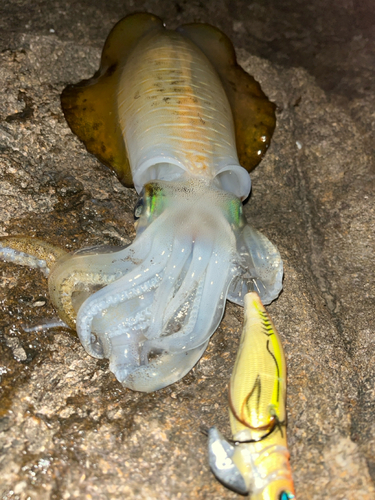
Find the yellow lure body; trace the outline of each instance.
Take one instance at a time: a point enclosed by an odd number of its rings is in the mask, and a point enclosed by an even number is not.
[[[229,415],[234,446],[228,443],[214,427],[209,431],[209,445],[210,465],[215,475],[227,486],[241,493],[250,493],[251,500],[289,500],[295,498],[293,482],[290,468],[285,427],[286,421],[286,366],[284,354],[279,335],[259,298],[258,294],[252,292],[245,295],[244,308],[244,324],[238,352],[229,386]]]
[[[233,438],[237,440],[237,435],[242,431],[250,428],[257,439],[274,426],[276,421],[285,422],[286,375],[286,366],[284,354],[280,338],[257,293],[250,293],[245,296],[244,305],[244,324],[238,352],[229,385],[230,419]]]

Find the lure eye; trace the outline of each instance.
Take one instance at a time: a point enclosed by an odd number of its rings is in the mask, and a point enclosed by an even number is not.
[[[142,214],[144,206],[144,197],[142,192],[135,206],[134,211],[134,220],[138,220]]]
[[[279,500],[291,500],[295,499],[295,497],[293,493],[286,491],[282,491],[279,496]]]

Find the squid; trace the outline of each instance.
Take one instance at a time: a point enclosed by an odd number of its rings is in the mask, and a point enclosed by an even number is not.
[[[247,291],[257,291],[265,304],[277,298],[282,288],[283,264],[277,248],[259,231],[247,224],[242,203],[249,195],[251,187],[249,171],[257,165],[267,150],[275,125],[275,106],[267,98],[256,81],[237,64],[233,46],[228,38],[216,28],[203,24],[186,24],[174,30],[167,30],[160,18],[150,14],[140,13],[124,17],[112,30],[105,43],[99,69],[92,78],[66,88],[61,97],[63,111],[70,128],[84,143],[88,151],[113,170],[124,185],[136,189],[139,199],[135,209],[136,239],[126,248],[95,247],[68,254],[37,239],[4,237],[0,242],[0,258],[39,268],[48,276],[49,293],[62,323],[76,330],[86,352],[97,358],[109,358],[111,371],[124,386],[134,390],[150,392],[174,383],[188,373],[200,358],[223,316],[226,298],[242,306]]]
[[[289,461],[289,455],[285,428],[286,424],[286,363],[280,338],[257,293],[252,291],[245,296],[243,332],[229,385],[229,413],[232,436],[231,442],[227,441],[215,427],[208,430],[209,463],[214,475],[226,486],[241,494],[250,494],[251,500],[289,500],[296,499]]]

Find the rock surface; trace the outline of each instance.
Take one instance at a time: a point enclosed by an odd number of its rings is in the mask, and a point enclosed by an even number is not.
[[[252,175],[253,191],[245,210],[248,220],[277,244],[285,264],[284,292],[268,309],[282,337],[288,364],[288,435],[297,494],[301,500],[370,500],[375,498],[375,426],[373,418],[375,408],[374,265],[374,80],[374,6],[367,1],[354,8],[351,2],[324,2],[272,1],[217,3],[151,1],[80,1],[4,0],[1,5],[0,68],[0,206],[1,234],[31,234],[71,250],[100,243],[123,244],[134,239],[133,208],[137,197],[91,156],[69,130],[60,109],[59,96],[65,85],[92,75],[97,68],[103,41],[116,20],[133,11],[147,10],[163,17],[170,28],[191,21],[211,22],[233,38],[242,66],[258,80],[269,97],[277,104],[277,128],[268,154]],[[39,272],[1,263],[0,366],[0,493],[2,500],[117,499],[230,499],[241,498],[220,485],[209,472],[204,429],[214,424],[229,436],[226,387],[233,365],[242,324],[242,309],[228,302],[225,316],[205,355],[191,373],[178,383],[154,394],[135,393],[123,388],[109,371],[107,362],[90,358],[72,332],[63,329],[26,333],[21,325],[35,325],[55,315],[48,296],[46,282]]]

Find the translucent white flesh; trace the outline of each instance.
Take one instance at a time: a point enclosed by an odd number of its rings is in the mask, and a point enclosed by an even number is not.
[[[124,385],[135,390],[152,391],[173,383],[187,373],[199,359],[223,316],[226,297],[242,305],[245,293],[249,290],[258,291],[263,302],[267,303],[277,297],[282,287],[282,262],[278,251],[262,234],[248,226],[242,214],[242,204],[237,198],[207,182],[195,178],[176,182],[154,182],[149,189],[157,200],[144,200],[151,206],[160,207],[152,210],[144,207],[138,223],[138,234],[132,245],[117,251],[107,247],[95,247],[64,256],[50,266],[49,287],[52,300],[62,320],[76,329],[84,347],[92,356],[109,358],[111,370]],[[40,242],[29,238],[24,240],[3,240],[0,246],[0,258],[28,266],[46,268],[46,260],[40,258]],[[35,246],[35,255],[22,252],[18,248],[27,248],[31,253]]]
[[[209,180],[216,179],[217,185],[243,199],[247,197],[250,191],[250,178],[247,172],[239,165],[236,148],[232,111],[218,75],[204,54],[191,41],[172,31],[166,31],[155,35],[147,36],[139,42],[126,63],[121,76],[118,93],[119,118],[129,157],[135,187],[139,193],[145,184],[153,180],[164,180],[173,181],[186,174]]]
[[[138,224],[138,234],[132,245],[117,252],[99,253],[99,249],[78,253],[61,260],[50,274],[49,285],[53,301],[64,320],[66,313],[76,318],[76,329],[85,348],[92,356],[109,358],[111,370],[124,385],[135,390],[152,391],[175,382],[191,369],[203,353],[209,339],[216,329],[222,317],[229,289],[239,305],[243,302],[243,292],[259,288],[256,283],[262,283],[264,300],[269,301],[276,297],[281,289],[282,263],[277,250],[263,235],[247,226],[241,213],[241,204],[238,199],[206,182],[195,179],[176,183],[158,182],[154,187],[163,203],[160,213],[144,209]]]
[[[44,259],[40,259],[34,256],[18,250],[4,246],[0,245],[0,256],[3,261],[26,266],[32,268],[38,268],[42,271],[45,276],[48,276],[49,272],[46,261]]]

